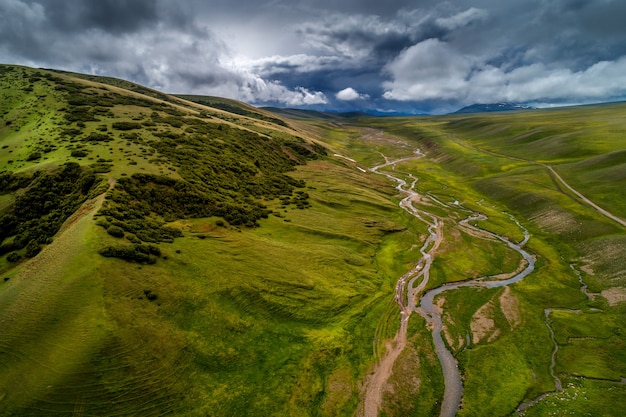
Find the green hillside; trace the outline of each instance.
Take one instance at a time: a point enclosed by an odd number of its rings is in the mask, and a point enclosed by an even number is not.
[[[141,88],[122,89],[109,79],[79,78],[70,74],[3,65],[1,81],[2,245],[0,296],[0,355],[0,414],[5,415],[217,415],[303,415],[326,408],[331,416],[338,409],[354,410],[358,401],[359,382],[373,358],[371,339],[376,324],[390,309],[393,274],[405,267],[379,251],[389,245],[407,244],[415,226],[389,200],[392,191],[382,179],[358,176],[338,162],[325,159],[326,148],[276,117],[254,118],[165,96],[144,95]],[[333,393],[326,393],[328,377],[336,381]]]
[[[531,239],[523,246],[533,257],[534,271],[521,281],[501,288],[462,288],[444,292],[434,299],[443,317],[445,343],[458,362],[464,390],[458,416],[507,415],[582,415],[619,416],[626,405],[626,336],[622,328],[626,313],[626,214],[625,104],[616,104],[511,113],[389,118],[349,117],[285,110],[272,112],[224,98],[166,94],[119,79],[0,64],[0,416],[370,416],[438,416],[446,382],[433,347],[431,329],[416,309],[401,316],[395,297],[399,278],[426,265],[422,251],[430,251],[429,281],[413,295],[416,305],[427,290],[455,282],[505,279],[524,269],[526,261],[507,242],[520,243],[527,229]],[[413,215],[397,204],[406,196],[385,173],[414,185]],[[486,215],[468,223],[462,221],[476,212]],[[387,162],[377,173],[369,169]]]

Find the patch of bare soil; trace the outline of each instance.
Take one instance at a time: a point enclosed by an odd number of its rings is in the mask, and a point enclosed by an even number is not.
[[[580,224],[576,220],[570,213],[562,210],[546,209],[531,218],[531,220],[535,222],[543,229],[556,234],[578,230],[580,228]]]
[[[595,276],[595,272],[590,265],[591,264],[586,264],[579,267],[580,270],[591,276]]]
[[[521,317],[519,307],[520,302],[516,295],[511,292],[510,287],[506,286],[502,294],[499,299],[500,305],[501,310],[512,329],[517,328],[521,323]]]
[[[386,351],[384,356],[367,382],[363,409],[358,411],[357,415],[364,417],[377,417],[381,405],[383,394],[388,390],[387,383],[391,375],[394,364],[406,346],[407,341],[408,313],[403,312],[400,328],[393,340],[387,342],[386,347]]]
[[[476,311],[472,317],[470,325],[470,329],[472,333],[472,343],[476,344],[489,336],[493,337],[493,335],[496,331],[495,322],[493,319],[495,312],[495,307],[492,302],[489,302]]]
[[[491,241],[499,242],[499,240],[490,234],[478,231],[470,227],[465,223],[463,222],[459,222],[458,224],[466,234],[473,237],[484,240]]]
[[[492,280],[506,280],[511,278],[517,275],[523,271],[528,265],[528,263],[525,259],[521,259],[517,269],[511,272],[507,272],[495,275],[489,277],[491,281]]]
[[[383,397],[381,411],[390,416],[399,414],[406,415],[413,407],[413,399],[419,390],[422,382],[420,378],[420,360],[414,344],[417,340],[411,339],[393,367],[393,373],[386,387]]]
[[[614,306],[620,303],[626,302],[626,288],[618,287],[614,287],[616,288],[611,288],[607,290],[603,290],[600,295],[606,299],[610,306]]]

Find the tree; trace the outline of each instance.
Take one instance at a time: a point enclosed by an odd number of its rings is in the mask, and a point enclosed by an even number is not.
[[[41,250],[41,248],[39,244],[36,239],[32,239],[26,246],[26,250],[25,255],[30,258],[35,257]]]

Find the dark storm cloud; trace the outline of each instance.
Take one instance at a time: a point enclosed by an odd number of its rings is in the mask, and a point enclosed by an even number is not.
[[[49,0],[44,3],[48,14],[50,25],[62,32],[67,31],[71,33],[87,29],[96,29],[108,32],[115,32],[120,33],[136,31],[148,24],[156,24],[158,17],[156,2],[148,0],[100,0],[96,1],[66,0]]]
[[[310,106],[403,109],[446,111],[474,102],[515,101],[538,103],[571,103],[626,98],[626,31],[621,19],[626,13],[626,2],[614,0],[527,0],[509,3],[498,0],[388,0],[383,2],[366,0],[266,0],[95,0],[0,0],[0,61],[124,77],[165,91],[223,95],[259,104],[272,103],[294,106]]]

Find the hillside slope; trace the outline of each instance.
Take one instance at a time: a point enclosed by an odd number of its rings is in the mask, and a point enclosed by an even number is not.
[[[249,115],[247,106],[231,102],[226,110],[194,103],[119,80],[14,66],[1,66],[0,89],[0,180],[0,248],[0,414],[26,416],[53,415],[331,415],[352,413],[359,399],[359,381],[374,358],[370,341],[376,325],[391,309],[392,275],[404,265],[381,250],[389,246],[408,245],[407,237],[419,232],[389,199],[393,189],[374,174],[366,175],[338,161],[325,159],[326,150],[303,129],[261,110]]]

